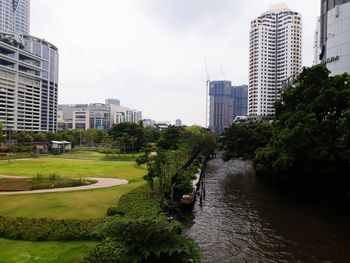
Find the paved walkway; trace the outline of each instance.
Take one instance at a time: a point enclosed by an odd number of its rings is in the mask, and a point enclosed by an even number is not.
[[[19,195],[28,194],[47,193],[62,192],[73,191],[88,190],[93,189],[106,188],[111,187],[128,184],[128,181],[123,179],[107,178],[85,178],[83,179],[93,180],[97,181],[97,183],[85,186],[71,187],[52,189],[35,190],[31,191],[0,192],[0,195]],[[12,176],[0,175],[0,178],[26,178],[28,177]]]

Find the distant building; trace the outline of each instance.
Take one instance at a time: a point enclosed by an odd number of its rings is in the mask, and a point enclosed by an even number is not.
[[[323,64],[325,64],[330,71],[332,75],[337,75],[345,72],[350,73],[350,0],[321,0],[320,34],[320,47],[319,57]]]
[[[85,129],[85,130],[93,128],[103,130],[111,128],[112,125],[126,122],[130,122],[137,123],[142,120],[142,112],[132,109],[125,107],[120,106],[120,101],[116,99],[107,99],[106,104],[100,103],[83,104],[69,105],[58,105],[58,125],[62,130],[67,129]]]
[[[285,80],[292,76],[300,73],[302,68],[302,22],[300,14],[289,9],[286,4],[277,4],[271,6],[267,11],[252,21],[250,31],[250,55],[249,78],[249,89],[248,116],[266,116],[269,118],[273,118],[275,114],[274,103],[280,96],[280,91]]]
[[[155,127],[156,123],[156,121],[151,119],[143,119],[143,126],[146,127]]]
[[[170,125],[170,122],[158,122],[155,126],[156,129],[160,131],[167,129]]]
[[[210,106],[209,113],[209,129],[218,134],[222,133],[224,129],[230,126],[233,122],[236,116],[243,116],[247,114],[248,89],[248,85],[236,86],[232,86],[231,81],[211,81],[209,85]]]
[[[182,126],[182,120],[181,119],[177,119],[175,122],[175,126],[180,127]]]

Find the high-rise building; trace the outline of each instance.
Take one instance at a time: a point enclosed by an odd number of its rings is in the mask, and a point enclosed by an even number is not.
[[[251,22],[250,37],[250,57],[249,80],[249,89],[248,116],[262,116],[273,117],[275,113],[274,104],[280,95],[280,90],[285,80],[294,75],[300,73],[302,65],[302,23],[300,14],[290,10],[286,4],[277,4],[271,6],[268,11],[259,16]]]
[[[55,132],[57,129],[57,106],[58,84],[58,64],[59,58],[58,49],[52,44],[42,39],[28,35],[29,33],[29,0],[0,0],[0,121],[5,125],[5,130],[22,131],[34,131]]]
[[[0,31],[9,33],[24,34],[29,34],[30,22],[30,0],[0,0]]]
[[[211,81],[209,84],[210,108],[209,111],[209,129],[218,134],[222,133],[225,128],[229,127],[237,116],[242,116],[247,114],[247,107],[248,87],[247,85],[237,86],[232,86],[231,81]]]
[[[175,122],[175,126],[177,127],[181,127],[182,125],[182,120],[181,119],[177,119]]]
[[[316,65],[321,63],[320,56],[321,45],[320,41],[321,27],[321,21],[319,16],[317,19],[316,28],[314,34],[314,45],[313,50],[314,48],[314,54],[313,65]]]
[[[320,52],[319,57],[323,64],[325,64],[330,71],[332,75],[337,75],[346,72],[350,73],[350,0],[321,0],[320,43]]]

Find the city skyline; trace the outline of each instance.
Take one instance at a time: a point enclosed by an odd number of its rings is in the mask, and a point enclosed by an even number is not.
[[[233,85],[248,84],[249,60],[249,36],[250,22],[268,8],[269,5],[281,1],[255,1],[253,5],[241,2],[235,3],[225,0],[214,3],[210,1],[171,1],[167,2],[152,0],[145,4],[138,0],[124,2],[106,1],[96,6],[96,2],[85,1],[82,9],[80,1],[53,1],[33,0],[31,10],[31,26],[33,35],[39,35],[59,45],[61,55],[59,104],[74,104],[83,101],[103,101],[105,97],[116,97],[122,100],[128,105],[142,110],[146,118],[158,119],[174,119],[181,118],[185,124],[205,124],[205,84],[206,76],[203,60],[207,59],[211,80],[222,79],[232,80]],[[316,18],[319,14],[319,1],[285,1],[291,9],[301,13],[303,20],[303,65],[311,66],[313,57],[313,34],[316,24]],[[45,14],[39,14],[40,10],[45,10]]]

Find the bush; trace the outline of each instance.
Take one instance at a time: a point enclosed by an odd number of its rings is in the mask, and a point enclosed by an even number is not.
[[[95,248],[87,257],[85,261],[91,263],[97,262],[101,263],[108,262],[148,262],[146,263],[159,262],[179,263],[186,262],[199,262],[201,255],[198,247],[192,239],[181,235],[181,224],[176,221],[169,221],[162,217],[151,218],[116,218],[103,226],[101,233],[106,239]]]
[[[161,209],[160,205],[162,201],[162,197],[159,195],[153,198],[150,198],[149,193],[149,189],[148,185],[144,185],[131,191],[120,198],[116,210],[117,214],[122,214],[129,218],[150,217],[155,217],[161,215],[165,215]]]
[[[0,216],[0,237],[11,239],[33,241],[54,241],[73,240],[77,241],[82,240],[98,240],[96,230],[98,225],[106,222],[106,219],[83,220],[69,219],[29,218],[17,217],[19,218],[4,217]]]

